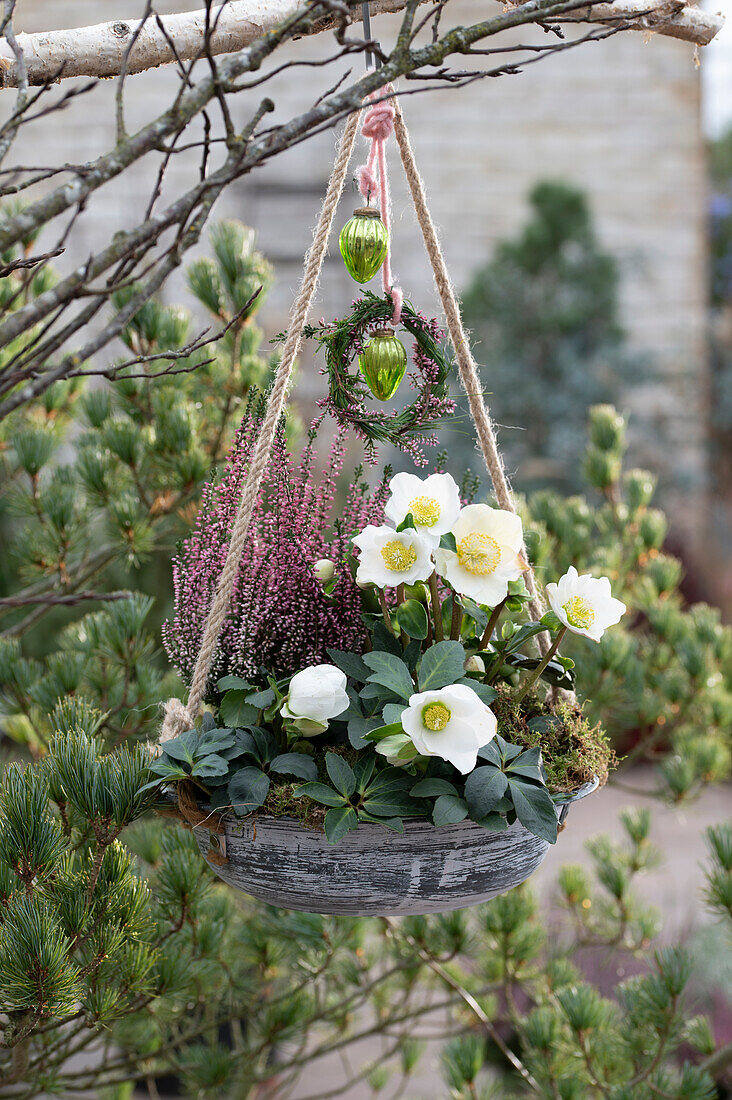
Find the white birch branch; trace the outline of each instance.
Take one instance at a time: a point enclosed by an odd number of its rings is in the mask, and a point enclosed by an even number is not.
[[[580,9],[563,17],[563,21],[595,22],[602,23],[629,22],[632,29],[647,30],[690,42],[699,46],[708,45],[725,24],[724,14],[709,12],[683,0],[660,0],[651,4],[646,0],[617,0],[613,2],[600,3],[586,9]]]
[[[142,21],[121,19],[86,27],[34,33],[20,33],[15,36],[26,60],[29,84],[38,85],[48,80],[75,77],[111,78],[119,75],[127,50]],[[149,18],[139,33],[130,54],[126,68],[130,75],[176,61],[170,42],[175,45],[175,51],[181,61],[190,61],[201,54],[206,32],[206,10],[199,10],[160,17],[165,30],[164,34],[154,18]],[[295,13],[302,5],[302,0],[231,0],[221,9],[214,8],[210,17],[215,26],[210,35],[210,54],[215,55],[237,52],[259,39]],[[0,87],[17,87],[17,67],[12,49],[4,40],[0,40]],[[373,15],[396,12],[404,8],[406,0],[371,0],[370,9]],[[360,6],[354,10],[353,21],[360,21]],[[333,23],[324,21],[319,30],[326,30]]]
[[[118,20],[87,27],[46,32],[17,34],[17,41],[25,56],[29,85],[40,85],[49,80],[83,77],[109,78],[119,75],[129,44],[139,25],[139,20]],[[701,45],[707,45],[722,27],[725,17],[701,9],[682,0],[610,0],[562,19],[599,23],[630,20],[632,28],[653,31]],[[204,42],[206,13],[200,10],[164,17],[165,35],[152,18],[142,29],[130,53],[126,68],[128,73],[136,73],[175,61],[171,41],[180,60],[189,61],[199,55]],[[300,0],[231,0],[221,13],[216,9],[217,25],[211,36],[210,53],[216,55],[239,51],[270,31],[298,9]],[[6,40],[0,40],[0,87],[17,87],[18,76],[16,58]],[[405,0],[371,0],[371,15],[400,11],[405,7]],[[354,8],[353,19],[358,22],[360,9]],[[318,29],[327,29],[325,22]]]

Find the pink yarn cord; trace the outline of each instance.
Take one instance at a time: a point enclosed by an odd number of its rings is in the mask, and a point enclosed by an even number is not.
[[[385,147],[386,140],[393,133],[395,109],[390,100],[373,104],[365,114],[361,129],[362,135],[372,141],[367,163],[357,169],[356,176],[360,192],[367,201],[373,193],[378,193],[381,216],[388,233],[391,234],[391,210]],[[390,249],[387,250],[382,267],[382,283],[384,291],[391,296],[394,308],[391,324],[395,326],[400,323],[403,298],[402,288],[392,285],[392,279]],[[377,97],[393,92],[393,86],[389,85],[373,95]]]

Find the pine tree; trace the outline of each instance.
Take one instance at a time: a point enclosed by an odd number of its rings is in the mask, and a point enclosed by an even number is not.
[[[518,468],[522,485],[557,485],[568,491],[578,488],[582,442],[576,429],[591,405],[613,399],[638,377],[642,365],[627,351],[619,318],[619,275],[615,259],[599,243],[586,196],[576,188],[560,182],[539,182],[529,194],[530,218],[515,237],[500,242],[486,264],[475,273],[464,294],[464,309],[493,415],[502,427],[501,442],[510,469]]]
[[[209,331],[226,330],[222,340],[202,345],[189,310],[148,301],[122,334],[133,360],[119,359],[114,382],[99,384],[64,381],[47,390],[36,406],[25,406],[0,425],[0,461],[2,465],[3,587],[0,591],[0,686],[5,702],[5,731],[38,752],[49,735],[47,718],[59,697],[80,692],[93,699],[105,715],[101,731],[110,740],[150,736],[156,729],[158,700],[176,690],[176,681],[159,656],[157,629],[167,609],[163,599],[156,603],[149,593],[172,593],[169,562],[174,545],[195,516],[200,490],[212,467],[223,460],[251,388],[265,385],[273,359],[261,350],[262,334],[253,319],[271,281],[271,267],[256,250],[252,231],[237,222],[222,222],[211,231],[213,256],[199,259],[189,269],[189,285],[198,306],[204,308]],[[33,288],[38,293],[50,276],[45,268]],[[195,344],[195,351],[181,357],[180,350]],[[118,305],[134,289],[120,293]]]

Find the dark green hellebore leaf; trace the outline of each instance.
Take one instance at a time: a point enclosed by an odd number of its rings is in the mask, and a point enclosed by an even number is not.
[[[411,599],[401,604],[397,611],[397,619],[399,627],[411,638],[421,640],[426,638],[428,634],[428,619],[426,609],[419,601]]]
[[[228,791],[229,800],[237,816],[245,816],[263,804],[269,791],[270,780],[259,768],[247,767],[235,773],[229,784]]]
[[[279,774],[293,775],[299,778],[309,781],[316,781],[318,772],[315,760],[303,753],[292,752],[278,755],[269,764],[270,772],[275,772]]]
[[[435,826],[458,823],[465,819],[468,815],[468,806],[464,799],[449,794],[443,794],[437,798],[433,812],[433,821]]]
[[[518,780],[509,778],[509,788],[518,820],[528,831],[552,844],[556,843],[558,828],[557,817],[554,804],[546,788]]]
[[[319,803],[331,807],[342,806],[344,803],[344,797],[324,783],[316,782],[308,782],[295,789],[294,794],[297,797],[306,796]]]
[[[356,786],[356,778],[353,771],[349,765],[343,758],[332,752],[327,752],[325,760],[326,768],[335,788],[346,800],[354,793]]]
[[[335,844],[347,834],[358,826],[358,817],[355,810],[349,806],[339,806],[329,810],[325,817],[324,826],[326,837],[330,844]]]
[[[223,696],[220,707],[220,716],[227,726],[234,727],[246,726],[257,721],[259,709],[246,701],[248,690],[230,690]]]
[[[375,651],[364,656],[364,662],[373,671],[369,678],[369,683],[381,685],[407,701],[415,690],[413,681],[408,668],[404,661],[392,654],[379,651]]]
[[[253,686],[247,680],[235,675],[227,675],[218,680],[216,685],[218,692],[224,692],[230,690],[240,690],[251,691]]]
[[[494,766],[477,767],[466,779],[465,788],[465,796],[472,821],[479,821],[495,810],[507,788],[508,782],[503,772]]]
[[[436,777],[420,780],[415,786],[411,788],[410,795],[413,797],[434,797],[446,794],[452,795],[457,797],[458,793],[456,787],[449,781]]]
[[[328,655],[335,665],[348,676],[360,683],[366,683],[370,674],[370,669],[364,662],[362,657],[357,654],[329,648],[327,651]]]
[[[437,643],[426,650],[422,658],[419,673],[419,679],[420,691],[436,690],[454,683],[464,677],[465,652],[461,643],[456,641],[443,641]]]

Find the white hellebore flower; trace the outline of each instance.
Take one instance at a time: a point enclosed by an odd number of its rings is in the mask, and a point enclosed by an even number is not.
[[[353,543],[360,551],[356,582],[361,586],[371,583],[380,588],[394,587],[400,584],[413,584],[417,581],[427,580],[433,571],[430,545],[414,528],[398,532],[387,526],[368,525],[359,535],[353,538]]]
[[[471,598],[478,603],[494,607],[507,597],[509,581],[518,580],[526,566],[521,554],[523,539],[522,524],[519,516],[509,511],[493,508],[485,504],[474,504],[464,507],[452,529],[456,542],[456,552],[441,549],[436,552],[437,571],[461,595]]]
[[[297,728],[306,735],[312,735],[324,732],[328,727],[328,720],[339,715],[349,708],[350,703],[346,690],[346,675],[334,665],[322,664],[309,667],[295,674],[290,682],[288,695],[279,711],[284,718],[292,720]]]
[[[496,734],[497,723],[495,715],[481,700],[475,691],[466,685],[455,684],[441,689],[412,695],[401,717],[402,727],[421,756],[436,756],[450,762],[464,775],[475,769],[478,750],[490,742]]]
[[[546,592],[551,608],[560,620],[571,632],[585,636],[596,642],[600,641],[603,633],[608,627],[617,624],[626,610],[626,605],[611,595],[610,580],[606,577],[596,578],[589,574],[578,575],[576,568],[571,566],[558,583],[547,583]]]
[[[437,548],[441,535],[450,531],[457,519],[460,511],[460,498],[458,486],[450,474],[435,473],[423,479],[411,473],[399,472],[390,481],[390,497],[385,507],[385,517],[397,527],[411,512],[417,532],[424,536],[433,548]]]

